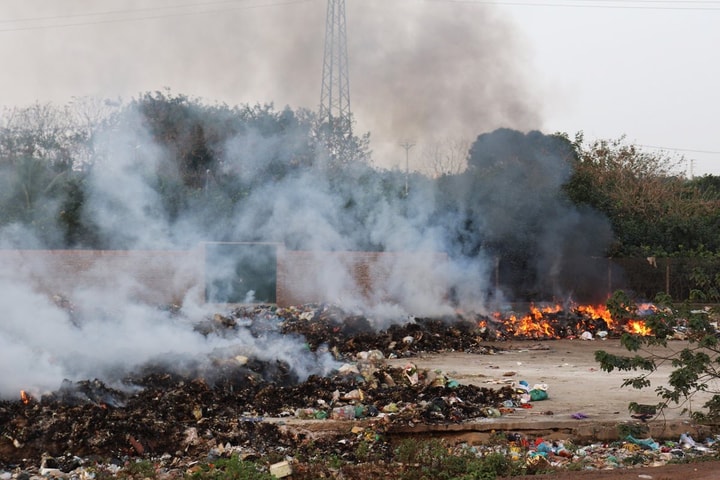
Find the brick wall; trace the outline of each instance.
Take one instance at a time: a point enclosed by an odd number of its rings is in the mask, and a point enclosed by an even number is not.
[[[316,252],[281,250],[278,255],[277,288],[277,304],[281,306],[324,302],[340,304],[353,303],[360,301],[364,303],[399,302],[415,294],[433,295],[441,299],[447,292],[442,275],[437,274],[443,263],[447,261],[447,255],[436,253],[354,252]]]
[[[202,250],[158,251],[109,251],[87,250],[0,250],[1,275],[27,282],[36,290],[53,295],[57,294],[72,298],[75,291],[93,287],[122,290],[135,298],[145,301],[160,303],[176,303],[202,280]]]
[[[205,282],[205,250],[201,247],[191,250],[163,251],[32,250],[0,250],[0,275],[29,283],[37,290],[51,295],[60,294],[72,299],[74,291],[90,287],[115,288],[128,291],[133,298],[160,304],[178,303],[190,292],[198,302],[204,300]],[[342,303],[352,301],[391,302],[416,291],[425,291],[429,295],[444,295],[442,280],[435,277],[434,270],[447,259],[444,254],[422,253],[337,252],[292,251],[279,247],[277,255],[276,303],[281,306],[321,302]],[[418,271],[427,272],[418,276]]]

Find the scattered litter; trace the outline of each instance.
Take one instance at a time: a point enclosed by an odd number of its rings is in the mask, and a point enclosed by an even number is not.
[[[276,463],[270,466],[269,473],[273,476],[277,478],[283,478],[291,476],[293,472],[291,464],[287,460],[282,462]]]
[[[644,449],[657,450],[660,448],[659,444],[650,438],[646,439],[638,439],[632,436],[633,435],[629,435],[624,439],[628,442],[634,445],[640,446]]]

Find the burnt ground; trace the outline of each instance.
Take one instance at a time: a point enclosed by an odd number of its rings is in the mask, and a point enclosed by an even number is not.
[[[346,314],[333,306],[307,306],[302,308],[278,310],[263,308],[242,309],[209,318],[195,326],[199,335],[240,328],[240,319],[253,318],[250,329],[255,336],[274,329],[303,339],[310,350],[326,349],[349,366],[327,377],[313,376],[299,383],[289,365],[279,362],[261,362],[254,359],[216,359],[211,367],[187,365],[182,373],[169,372],[160,365],[147,365],[123,379],[126,388],[112,388],[97,380],[66,382],[56,391],[27,401],[0,401],[0,467],[10,469],[38,464],[43,455],[50,455],[63,472],[88,459],[119,461],[124,458],[170,456],[178,463],[207,457],[209,450],[221,455],[228,445],[248,458],[267,456],[281,458],[290,451],[297,458],[335,455],[348,461],[357,460],[358,442],[371,438],[375,456],[390,455],[390,444],[382,440],[392,429],[422,425],[454,425],[490,418],[513,402],[518,405],[518,392],[509,386],[507,379],[519,380],[524,373],[530,381],[549,380],[552,394],[546,406],[558,415],[565,413],[553,400],[552,368],[567,371],[577,386],[570,392],[590,392],[598,405],[598,391],[578,382],[578,371],[588,376],[591,368],[570,359],[565,346],[548,339],[551,346],[535,349],[537,337],[512,343],[470,318],[422,319],[374,332],[369,319]],[[347,427],[320,435],[312,429],[287,427],[298,420],[313,424],[334,424],[330,419],[343,420],[350,416],[360,428],[349,436]],[[572,339],[578,352],[594,351],[590,343]],[[586,403],[574,403],[593,415]],[[448,364],[447,355],[461,355]],[[589,319],[597,330],[599,320]],[[540,370],[523,370],[523,364]],[[539,371],[546,372],[545,378],[537,378]]]

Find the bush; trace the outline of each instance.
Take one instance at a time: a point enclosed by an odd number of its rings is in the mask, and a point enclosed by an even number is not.
[[[492,480],[500,476],[507,476],[518,472],[518,465],[504,454],[494,453],[481,457],[471,450],[467,448],[454,449],[442,441],[438,440],[421,441],[410,439],[402,442],[395,450],[395,460],[403,464],[402,473],[397,477],[404,480],[425,479],[468,480],[472,479],[483,480]]]
[[[228,459],[220,458],[212,464],[203,465],[200,470],[191,474],[189,478],[200,480],[273,480],[275,477],[263,471],[257,464],[240,460],[239,456],[235,455]]]

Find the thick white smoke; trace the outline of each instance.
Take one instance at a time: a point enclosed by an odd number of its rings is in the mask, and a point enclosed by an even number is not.
[[[459,253],[448,226],[461,222],[458,211],[439,221],[436,217],[436,189],[423,181],[413,182],[407,197],[387,195],[387,190],[402,192],[405,175],[385,176],[381,181],[360,171],[348,173],[352,181],[337,182],[322,169],[306,170],[256,188],[219,222],[197,210],[173,217],[162,204],[154,176],[159,169],[167,179],[178,174],[171,156],[134,122],[98,137],[94,147],[101,157],[87,178],[84,220],[97,230],[98,242],[108,249],[193,249],[204,241],[264,241],[310,252],[319,267],[303,278],[309,287],[353,310],[367,314],[378,328],[414,315],[452,315],[455,302],[479,311],[485,311],[493,262],[478,251],[471,256]],[[358,131],[372,130],[375,165],[397,165],[404,153],[397,143],[474,136],[502,125],[526,130],[538,126],[537,107],[526,85],[527,75],[510,27],[488,7],[445,5],[448,2],[347,2],[352,100]],[[94,283],[80,285],[68,294],[78,313],[73,315],[50,300],[43,286],[42,266],[4,263],[0,268],[0,398],[15,398],[20,389],[40,392],[58,387],[63,379],[113,379],[157,357],[200,358],[235,349],[294,365],[299,376],[325,372],[334,365],[329,355],[310,355],[299,342],[272,336],[257,339],[241,326],[234,336],[204,336],[193,331],[193,324],[214,311],[202,303],[203,279],[186,286],[181,315],[170,315],[144,299],[137,279],[121,275],[122,269],[91,272]],[[191,24],[171,22],[144,23],[130,35],[123,34],[122,24],[105,26],[98,43],[88,42],[79,29],[40,30],[25,38],[27,46],[55,45],[83,53],[63,64],[47,57],[35,78],[47,78],[55,68],[62,80],[35,87],[39,99],[62,83],[84,89],[69,95],[98,94],[109,97],[170,86],[176,90],[236,104],[268,100],[315,109],[319,101],[324,9],[320,3],[264,11],[261,22],[253,11],[242,10],[240,15],[188,18]],[[250,129],[227,141],[220,163],[247,183],[253,180],[269,161],[290,156],[289,137],[271,137]],[[368,249],[410,253],[382,267],[386,291],[362,296],[343,259],[322,253]],[[44,248],[42,242],[28,235],[18,223],[0,229],[0,247]],[[492,224],[484,211],[476,216],[476,230]],[[32,55],[25,55],[16,71],[38,71],[25,64]],[[166,278],[167,284],[184,284],[181,278]],[[122,75],[111,75],[116,65],[122,65]],[[444,254],[447,261],[426,261]],[[215,185],[208,176],[207,190]]]
[[[312,266],[297,276],[297,285],[366,316],[377,329],[416,316],[452,316],[457,305],[484,313],[489,309],[488,295],[501,299],[491,283],[493,261],[481,250],[468,255],[456,232],[467,218],[465,210],[473,210],[473,235],[497,241],[537,221],[522,215],[549,216],[551,228],[533,242],[540,257],[551,262],[543,267],[552,272],[552,260],[569,249],[561,245],[562,232],[582,227],[585,216],[556,200],[567,173],[558,174],[563,159],[545,160],[536,166],[538,175],[527,176],[527,167],[509,172],[511,178],[457,176],[458,186],[467,189],[468,196],[452,195],[467,205],[439,209],[440,191],[432,180],[415,178],[405,192],[406,177],[357,165],[341,171],[320,167],[305,167],[255,185],[222,219],[205,218],[204,210],[189,209],[173,217],[162,203],[156,187],[158,170],[166,179],[178,175],[170,153],[153,142],[137,121],[123,129],[118,127],[97,138],[100,158],[86,178],[85,220],[96,227],[99,241],[110,249],[168,250],[197,248],[204,241],[270,242],[309,254]],[[310,354],[301,342],[274,335],[256,338],[242,324],[232,335],[201,335],[192,328],[215,308],[202,302],[206,279],[199,275],[189,284],[183,277],[198,265],[177,268],[178,278],[162,278],[165,285],[181,285],[186,296],[177,300],[183,309],[177,316],[160,309],[143,282],[107,261],[85,272],[86,280],[67,293],[76,310],[74,314],[50,300],[42,264],[20,263],[5,262],[0,272],[0,305],[5,313],[0,328],[0,396],[13,397],[21,389],[40,391],[57,388],[64,378],[114,380],[145,363],[162,358],[208,358],[220,352],[237,352],[290,363],[300,377],[326,372],[334,364],[329,354]],[[220,163],[227,172],[241,172],[252,177],[277,158],[291,158],[293,144],[249,129],[226,142]],[[337,253],[367,250],[402,254],[368,269],[370,280],[380,279],[383,288],[369,291],[352,276],[348,256]],[[25,237],[23,228],[11,224],[0,232],[1,243],[5,248],[41,246],[39,241]],[[569,243],[581,255],[587,253],[579,236]],[[211,199],[216,184],[208,182],[202,194]],[[122,263],[122,254],[112,258]]]
[[[0,269],[0,309],[3,313],[0,325],[0,398],[17,398],[21,389],[37,395],[58,388],[65,378],[74,381],[98,378],[104,381],[118,381],[126,374],[148,362],[171,358],[206,363],[215,355],[241,353],[262,360],[287,362],[301,379],[311,374],[325,374],[337,365],[328,353],[309,353],[302,342],[286,338],[277,333],[255,338],[244,325],[223,335],[202,335],[193,327],[214,312],[213,307],[202,303],[203,278],[196,276],[195,283],[182,285],[187,297],[178,300],[184,309],[177,316],[159,308],[157,298],[140,279],[133,277],[123,265],[122,254],[84,270],[81,280],[69,277],[62,287],[68,304],[53,300],[52,282],[46,277],[58,276],[31,251],[24,255],[11,249],[42,248],[42,243],[20,225],[13,224],[0,229],[0,243],[7,251]],[[96,148],[105,155],[88,176],[86,220],[96,225],[101,241],[111,249],[121,245],[125,248],[144,250],[182,248],[213,238],[192,217],[170,222],[150,181],[167,154],[134,125],[123,132],[116,129],[99,138]],[[197,274],[196,265],[180,266],[175,270],[180,278],[162,278],[163,284],[187,283],[187,271]],[[221,229],[242,235],[242,224],[217,226],[216,234]],[[289,234],[298,234],[303,226],[298,224]]]

